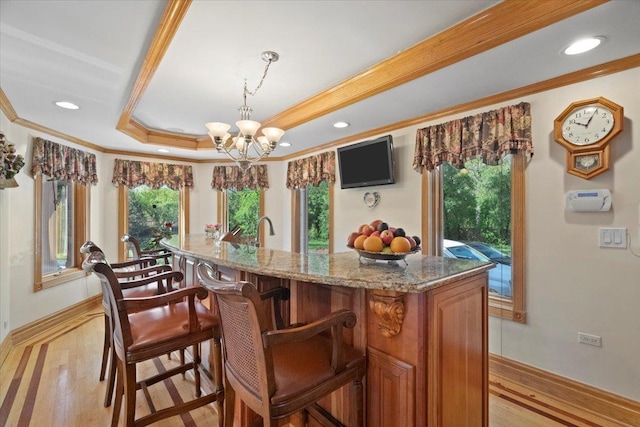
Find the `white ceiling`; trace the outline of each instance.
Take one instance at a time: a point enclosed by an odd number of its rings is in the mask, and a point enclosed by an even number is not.
[[[264,50],[278,51],[281,60],[272,64],[263,86],[246,103],[253,108],[252,120],[264,121],[344,81],[499,2],[485,0],[447,1],[214,1],[194,0],[131,116],[146,128],[201,136],[206,134],[204,122],[217,121],[233,123],[240,118],[237,109],[242,103],[242,87],[246,77],[250,91],[259,83],[265,64],[259,57]],[[18,118],[111,150],[157,154],[158,146],[143,143],[115,129],[131,94],[165,8],[166,2],[149,0],[112,1],[1,0],[0,5],[0,86]],[[426,75],[287,130],[283,140],[292,143],[292,147],[278,147],[274,155],[285,156],[370,130],[635,54],[640,53],[640,0],[614,0]],[[577,38],[590,35],[606,36],[606,43],[588,54],[571,57],[560,54],[561,50]],[[221,158],[214,150],[196,151],[171,147],[171,156],[196,159]],[[80,111],[62,110],[53,104],[62,99],[81,105]],[[348,129],[335,129],[330,125],[339,119],[352,123]]]

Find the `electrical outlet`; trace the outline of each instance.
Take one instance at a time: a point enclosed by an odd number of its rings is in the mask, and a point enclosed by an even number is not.
[[[602,343],[601,338],[600,336],[593,335],[585,333],[580,332],[578,333],[579,337],[579,343],[586,344],[594,346],[602,347]]]

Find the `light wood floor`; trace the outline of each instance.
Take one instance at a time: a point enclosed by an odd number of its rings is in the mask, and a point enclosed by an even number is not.
[[[57,327],[13,349],[0,369],[0,427],[9,426],[24,427],[29,426],[46,427],[51,426],[77,427],[109,426],[111,417],[111,408],[104,408],[103,404],[106,382],[98,382],[103,335],[102,310],[96,310]],[[573,425],[557,422],[543,414],[531,411],[513,402],[492,394],[490,398],[490,427],[548,427]],[[190,380],[177,376],[149,388],[156,409],[168,406],[176,399],[192,399],[194,386]],[[180,417],[173,417],[154,425],[158,426],[215,426],[216,413],[211,405],[193,411]],[[153,375],[160,369],[169,369],[177,363],[175,355],[170,361],[166,356],[142,364],[139,373],[141,377]],[[149,413],[144,397],[139,393],[136,418]]]

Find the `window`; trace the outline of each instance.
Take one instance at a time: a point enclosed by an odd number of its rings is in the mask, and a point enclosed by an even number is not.
[[[255,237],[257,234],[257,223],[260,217],[261,193],[260,189],[243,189],[239,190],[229,189],[226,192],[228,200],[228,210],[227,214],[228,222],[228,229],[231,230],[237,226],[243,231],[243,235],[247,237]]]
[[[312,185],[293,190],[294,199],[293,210],[294,221],[292,221],[293,231],[293,239],[292,251],[303,253],[332,253],[332,239],[331,203],[333,196],[333,186],[327,181],[322,181],[317,187]]]
[[[36,215],[35,240],[35,282],[34,287],[36,291],[44,289],[84,276],[85,272],[81,268],[82,259],[79,254],[79,247],[87,240],[89,191],[85,185],[72,182],[65,182],[53,179],[45,175],[37,174],[35,181],[35,211]]]
[[[514,154],[505,157],[501,165],[489,166],[477,160],[468,160],[460,171],[447,164],[440,165],[437,171],[426,174],[426,188],[431,189],[428,208],[435,216],[426,229],[430,231],[436,241],[445,242],[441,245],[430,245],[445,256],[493,261],[497,266],[489,271],[490,311],[492,315],[526,323],[526,314],[524,304],[524,182],[525,158],[523,154]]]
[[[166,231],[165,238],[170,234],[178,234],[179,228],[180,194],[179,190],[173,190],[165,186],[157,190],[144,185],[128,190],[128,197],[128,233],[139,240],[141,250],[157,249],[157,238],[161,237],[161,230]]]
[[[231,230],[235,227],[239,227],[243,231],[237,238],[240,242],[247,243],[254,240],[257,234],[257,222],[264,213],[264,192],[260,189],[253,189],[245,188],[240,190],[232,189],[222,190],[218,192],[218,198],[219,202],[218,209],[218,219],[226,230]],[[264,235],[262,233],[260,245],[264,245]]]
[[[500,165],[489,166],[478,159],[467,160],[462,169],[457,169],[446,163],[440,166],[443,170],[443,184],[444,210],[443,214],[444,238],[450,241],[444,245],[450,255],[457,258],[491,261],[502,266],[490,271],[489,286],[490,295],[510,300],[512,295],[511,282],[511,230],[510,221],[511,215],[510,190],[511,158],[507,155]],[[500,277],[495,277],[499,269]],[[454,243],[459,241],[462,245]]]
[[[160,230],[176,235],[183,236],[189,231],[189,189],[184,187],[179,190],[174,190],[164,186],[158,189],[153,189],[145,185],[132,188],[121,184],[118,188],[119,207],[120,215],[118,237],[119,257],[121,261],[128,258],[126,245],[120,243],[120,237],[127,233],[138,239],[142,250],[150,249],[153,245],[153,237],[159,237]],[[165,227],[165,223],[171,223],[171,227]]]

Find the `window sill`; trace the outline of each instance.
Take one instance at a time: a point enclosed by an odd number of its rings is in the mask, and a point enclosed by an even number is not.
[[[71,268],[63,271],[52,274],[42,277],[41,281],[35,283],[35,291],[38,291],[46,289],[71,281],[85,277],[89,274],[82,269],[76,268]]]
[[[513,301],[489,296],[489,314],[492,316],[514,321],[517,322],[526,324],[526,312],[521,312],[513,309]]]

